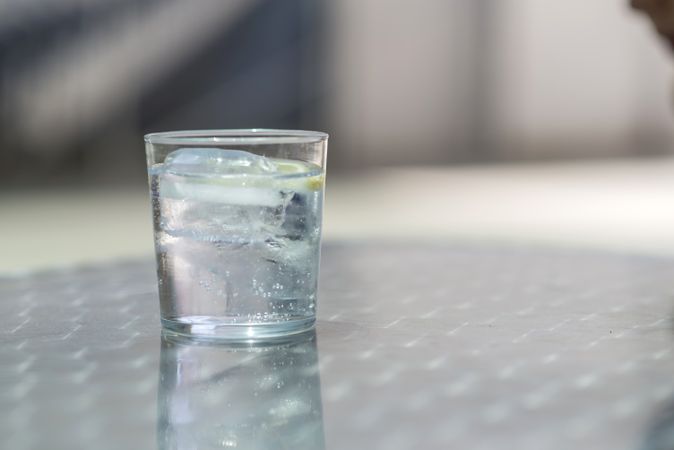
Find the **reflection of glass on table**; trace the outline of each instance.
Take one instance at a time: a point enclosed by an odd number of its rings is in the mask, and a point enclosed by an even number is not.
[[[219,448],[256,449],[286,448],[293,449],[324,449],[322,409],[315,333],[313,330],[276,343],[238,344],[221,345],[198,343],[164,334],[162,338],[158,406],[158,448],[163,449]]]

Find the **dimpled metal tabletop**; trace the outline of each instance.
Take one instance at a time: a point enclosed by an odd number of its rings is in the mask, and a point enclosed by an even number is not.
[[[234,345],[205,345],[161,334],[153,261],[129,262],[0,278],[0,407],[0,448],[7,449],[196,449],[219,448],[366,449],[459,448],[482,449],[674,449],[674,358],[671,314],[674,306],[674,260],[566,251],[526,250],[460,246],[347,244],[324,246],[317,330],[285,341]]]

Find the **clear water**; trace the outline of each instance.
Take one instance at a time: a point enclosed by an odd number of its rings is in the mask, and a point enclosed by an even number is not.
[[[313,321],[315,310],[323,194],[323,176],[320,168],[309,163],[267,158],[236,150],[200,149],[183,149],[170,154],[163,163],[150,168],[150,173],[161,313],[164,324],[179,331],[201,334],[216,333],[221,326],[280,325],[301,321]]]

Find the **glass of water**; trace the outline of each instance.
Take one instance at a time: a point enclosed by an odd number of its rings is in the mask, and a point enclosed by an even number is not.
[[[219,338],[231,340],[263,339],[301,332],[312,327],[315,321],[326,154],[328,135],[320,132],[253,129],[241,130],[180,131],[148,134],[145,139],[152,205],[161,317],[163,327],[174,332],[200,338]]]

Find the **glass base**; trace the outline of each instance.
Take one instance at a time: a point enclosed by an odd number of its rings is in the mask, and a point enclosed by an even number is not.
[[[198,340],[232,342],[247,342],[252,341],[275,340],[304,332],[313,328],[315,324],[315,317],[310,318],[273,323],[249,324],[244,323],[238,324],[224,323],[213,320],[194,320],[193,318],[161,319],[162,325],[165,330],[193,340]]]

